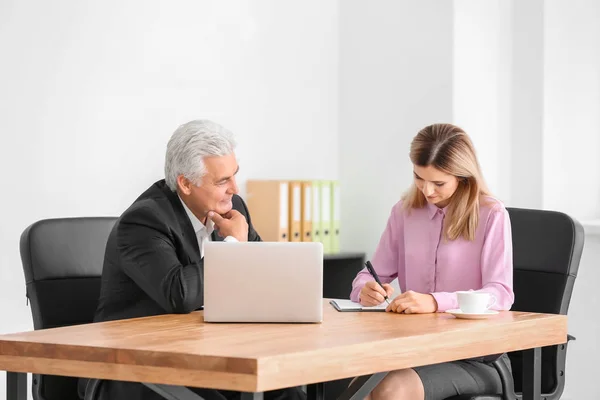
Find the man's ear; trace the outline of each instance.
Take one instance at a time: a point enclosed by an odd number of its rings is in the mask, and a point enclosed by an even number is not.
[[[178,175],[177,180],[177,185],[180,192],[185,195],[190,195],[191,193],[191,188],[192,182],[191,182],[183,175]]]

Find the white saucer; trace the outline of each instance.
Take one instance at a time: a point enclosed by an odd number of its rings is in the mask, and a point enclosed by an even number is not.
[[[459,309],[450,309],[452,310],[448,310],[445,312],[453,315],[457,318],[468,319],[485,319],[496,315],[500,313],[499,312],[494,310],[487,310],[483,313],[465,313]]]

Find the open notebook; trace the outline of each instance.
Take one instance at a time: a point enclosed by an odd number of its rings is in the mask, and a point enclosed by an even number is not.
[[[362,306],[361,304],[350,301],[352,300],[342,299],[334,299],[330,300],[330,304],[337,310],[341,312],[352,311],[377,311],[384,312],[388,304],[385,302],[378,306]]]

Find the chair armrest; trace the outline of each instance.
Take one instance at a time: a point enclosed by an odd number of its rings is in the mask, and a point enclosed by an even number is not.
[[[503,395],[496,394],[476,395],[460,395],[445,399],[446,400],[492,400],[515,399],[516,397],[514,391],[514,383],[512,375],[504,362],[501,362],[499,356],[491,363],[497,371],[500,377],[502,386],[502,391]]]
[[[95,379],[89,379],[86,386],[85,395],[84,400],[96,400],[98,397],[100,392],[100,388],[102,381],[103,380]]]
[[[513,399],[517,398],[514,389],[514,380],[510,370],[508,368],[505,363],[500,361],[500,359],[496,359],[492,364],[499,374],[501,380],[503,397],[502,395],[501,398],[506,399]]]

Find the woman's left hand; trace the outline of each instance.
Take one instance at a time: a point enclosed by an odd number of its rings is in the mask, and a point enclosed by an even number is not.
[[[408,291],[399,295],[393,299],[386,309],[386,311],[390,312],[410,314],[427,313],[433,313],[437,311],[437,303],[434,297],[430,294],[423,294],[412,291]]]

